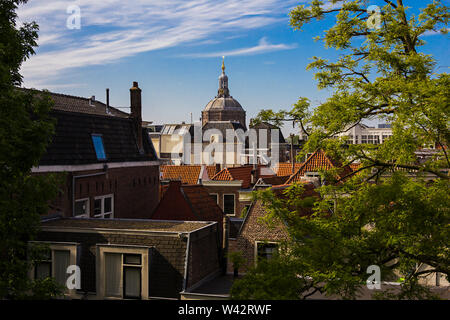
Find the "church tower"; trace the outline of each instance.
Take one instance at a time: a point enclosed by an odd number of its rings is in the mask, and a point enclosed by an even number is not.
[[[205,108],[202,112],[202,125],[204,126],[206,123],[214,121],[222,121],[239,122],[246,129],[246,113],[242,107],[237,100],[230,96],[228,85],[228,78],[225,72],[225,68],[224,59],[223,57],[222,66],[222,73],[219,77],[219,84],[218,93],[216,97],[207,104]]]

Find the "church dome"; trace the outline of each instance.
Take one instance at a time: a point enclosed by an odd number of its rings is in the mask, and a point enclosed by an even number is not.
[[[220,111],[226,110],[235,111],[244,111],[242,107],[239,102],[229,95],[228,97],[217,97],[208,102],[204,110],[205,111],[215,110]]]
[[[245,116],[246,112],[237,100],[236,100],[230,95],[228,85],[228,78],[225,72],[224,60],[222,63],[222,73],[219,77],[219,83],[218,94],[214,99],[210,100],[202,112],[202,124],[204,125],[210,121],[235,121],[240,123],[244,128],[246,127]]]

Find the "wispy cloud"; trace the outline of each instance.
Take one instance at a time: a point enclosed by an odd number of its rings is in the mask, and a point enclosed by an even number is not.
[[[429,31],[425,31],[422,35],[423,36],[427,36],[440,35],[444,34],[439,30],[427,30]],[[450,28],[446,28],[447,34],[450,30]]]
[[[223,1],[209,0],[136,0],[132,2],[120,0],[104,0],[100,1],[84,0],[34,0],[21,7],[19,11],[19,19],[23,22],[34,20],[40,25],[40,39],[37,54],[24,63],[22,70],[26,85],[39,85],[43,80],[56,79],[76,68],[109,63],[144,52],[189,44],[214,42],[241,31],[250,30],[286,21],[289,6],[298,1],[290,0],[227,0]],[[291,49],[292,45],[268,43],[264,37],[257,46],[227,51],[219,54],[230,56],[234,55],[257,54],[273,51]],[[81,30],[70,30],[66,28],[66,21],[69,16],[67,6],[77,4],[81,10]],[[216,52],[205,56],[217,56]]]
[[[195,58],[206,58],[210,57],[231,56],[254,55],[266,53],[276,51],[293,49],[298,46],[295,44],[273,44],[269,43],[265,37],[260,39],[258,45],[251,47],[241,48],[233,50],[228,51],[224,51],[209,53],[203,53],[185,54],[180,56],[186,57]]]

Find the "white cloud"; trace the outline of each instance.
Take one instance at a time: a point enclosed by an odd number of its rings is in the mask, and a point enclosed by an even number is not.
[[[291,0],[227,0],[223,1],[209,0],[135,0],[131,1],[115,0],[94,1],[90,0],[33,0],[22,6],[19,11],[19,21],[24,22],[34,20],[40,25],[40,39],[37,54],[24,63],[22,70],[26,86],[29,83],[39,83],[44,79],[57,78],[75,68],[110,63],[144,52],[172,47],[180,45],[213,42],[243,31],[287,21],[289,6],[298,1]],[[269,43],[263,38],[257,46],[220,53],[220,55],[233,55],[256,54],[278,50],[291,49],[291,45]],[[67,6],[77,4],[81,10],[81,30],[70,30],[66,28],[66,21],[69,15],[66,11]]]
[[[258,45],[251,47],[241,48],[233,50],[210,53],[186,54],[181,56],[188,57],[198,58],[209,57],[233,56],[252,55],[262,54],[264,53],[276,51],[293,49],[298,46],[295,44],[273,44],[269,43],[265,37],[260,39]]]

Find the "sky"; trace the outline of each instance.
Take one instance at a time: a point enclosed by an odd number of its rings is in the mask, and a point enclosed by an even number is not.
[[[190,122],[192,112],[194,121],[198,121],[205,106],[217,93],[222,56],[225,56],[226,72],[229,78],[230,93],[246,110],[247,122],[262,109],[288,109],[301,97],[309,97],[313,106],[325,101],[330,94],[327,90],[318,90],[313,71],[307,71],[306,67],[313,56],[336,58],[339,53],[333,49],[326,49],[321,42],[316,42],[312,39],[332,24],[334,20],[328,19],[306,25],[303,31],[294,31],[290,25],[288,13],[297,5],[311,2],[303,0],[102,0],[31,0],[19,8],[19,22],[36,21],[40,28],[38,46],[35,55],[23,64],[21,72],[24,77],[24,86],[28,88],[47,89],[53,92],[85,97],[95,96],[97,100],[106,101],[106,88],[110,88],[110,104],[129,112],[129,89],[136,80],[142,90],[143,119],[156,124]],[[450,65],[449,36],[431,32],[423,39],[427,41],[425,52],[434,55],[440,72],[447,71]],[[414,7],[423,7],[428,1],[404,1]],[[295,130],[290,123],[283,128],[284,135]],[[73,28],[77,21],[74,15],[78,13],[79,8],[79,28]],[[381,4],[375,0],[369,4]]]

